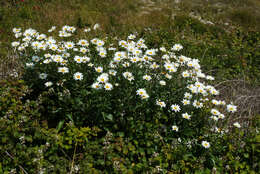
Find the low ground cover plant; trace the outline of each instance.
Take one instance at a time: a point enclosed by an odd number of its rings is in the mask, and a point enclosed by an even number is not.
[[[226,119],[239,109],[230,101],[218,100],[219,91],[212,84],[214,77],[203,73],[199,60],[182,55],[183,45],[176,43],[172,46],[164,45],[154,48],[147,46],[144,38],[139,38],[137,33],[133,33],[124,39],[104,35],[100,30],[100,26],[96,24],[91,28],[84,29],[84,34],[79,35],[77,29],[72,26],[65,26],[58,30],[54,25],[46,35],[30,28],[23,31],[19,28],[13,28],[16,40],[12,44],[16,54],[18,54],[25,67],[22,78],[31,91],[26,95],[19,98],[19,102],[36,101],[37,105],[37,119],[41,124],[38,133],[39,142],[28,139],[35,148],[32,155],[41,147],[45,152],[33,163],[20,164],[16,163],[17,169],[26,170],[22,166],[26,165],[30,171],[53,172],[98,173],[103,171],[113,173],[124,173],[148,172],[159,173],[212,172],[239,171],[243,169],[250,171],[252,167],[247,163],[237,162],[238,167],[225,168],[234,154],[230,153],[224,161],[220,163],[224,158],[219,158],[225,153],[233,150],[232,145],[219,148],[227,142],[232,133],[236,134],[242,123],[235,122],[231,127],[226,124]],[[5,122],[8,121],[7,112],[3,112],[1,116]],[[8,164],[6,170],[11,170],[12,159],[4,164]],[[10,148],[5,147],[3,154],[9,154]],[[62,153],[66,156],[58,157],[57,155]],[[251,159],[252,164],[255,164],[255,159]],[[58,161],[57,167],[53,164]],[[5,110],[9,111],[9,105]],[[30,132],[34,134],[35,130]]]

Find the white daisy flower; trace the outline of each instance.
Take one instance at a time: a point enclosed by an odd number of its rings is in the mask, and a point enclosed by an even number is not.
[[[151,76],[147,75],[145,75],[144,74],[143,79],[149,81],[152,79]]]
[[[192,116],[187,113],[183,113],[182,116],[184,119],[190,120],[191,117]]]
[[[58,67],[58,72],[63,73],[64,74],[69,72],[69,69],[66,67]]]
[[[173,104],[172,106],[171,104],[171,109],[176,112],[180,112],[181,109],[179,105],[175,104]]]
[[[82,80],[83,78],[83,74],[79,72],[76,72],[73,76],[75,80]]]
[[[236,121],[233,125],[238,128],[241,128],[241,125],[237,122]]]
[[[113,89],[113,85],[109,83],[105,83],[104,87],[106,91],[107,90],[112,90]]]
[[[210,143],[206,141],[202,141],[202,146],[205,148],[209,148],[210,147]]]
[[[156,103],[156,105],[160,106],[161,108],[166,107],[166,106],[165,102],[161,101],[162,100],[157,100]]]
[[[45,73],[41,73],[40,75],[39,73],[39,78],[42,79],[46,79],[48,75]]]
[[[232,112],[233,113],[237,111],[237,106],[230,104],[227,105],[227,110],[228,112]]]
[[[172,128],[172,130],[178,132],[179,128],[175,125],[173,125]]]
[[[45,85],[47,87],[49,87],[53,85],[53,83],[49,81],[50,82],[46,82]]]

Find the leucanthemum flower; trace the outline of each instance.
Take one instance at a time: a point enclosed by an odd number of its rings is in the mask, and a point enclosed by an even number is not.
[[[152,79],[151,76],[147,75],[145,75],[144,74],[143,79],[149,81]]]
[[[39,73],[39,78],[42,79],[46,79],[48,75],[45,73],[41,73],[40,75]]]
[[[180,112],[181,109],[179,105],[175,104],[173,104],[172,106],[171,104],[171,109],[176,112]]]
[[[190,75],[188,71],[184,71],[183,73],[182,71],[182,76],[185,78],[189,77]]]
[[[129,40],[132,40],[136,38],[136,36],[132,34],[131,33],[128,37]]]
[[[179,128],[175,125],[173,125],[172,128],[172,130],[178,132]]]
[[[83,74],[79,72],[76,72],[73,77],[74,77],[75,80],[82,80],[83,78]]]
[[[157,100],[156,103],[156,105],[160,106],[161,108],[166,107],[166,106],[165,102],[161,101],[162,100]]]
[[[182,116],[184,119],[190,120],[191,117],[192,116],[187,113],[183,113]]]
[[[212,102],[212,104],[216,105],[220,105],[220,101],[219,101],[215,99],[214,99],[210,102]]]
[[[49,87],[53,85],[53,83],[49,81],[50,82],[46,82],[45,85],[47,87]]]
[[[101,73],[103,72],[103,68],[101,67],[97,67],[95,68],[96,72]]]
[[[203,107],[203,103],[200,102],[196,100],[194,100],[193,105],[195,108],[202,108]]]
[[[82,63],[82,57],[79,56],[75,56],[74,59],[75,62],[78,63]]]
[[[211,109],[211,113],[216,116],[220,115],[220,112],[216,109]]]
[[[184,98],[189,99],[193,98],[192,97],[192,94],[191,93],[187,93],[187,91],[184,95]]]
[[[97,22],[93,27],[93,30],[96,30],[100,28],[100,26]]]
[[[227,110],[228,112],[232,112],[233,113],[237,111],[237,106],[230,104],[227,105]]]
[[[237,122],[236,121],[233,125],[238,128],[241,128],[241,125]]]
[[[66,48],[69,49],[73,49],[74,47],[74,43],[72,42],[66,42],[65,45]]]
[[[77,44],[81,46],[87,46],[85,47],[89,46],[89,42],[86,40],[79,40]]]
[[[172,48],[171,50],[174,51],[180,51],[183,47],[183,46],[179,44],[175,44]]]
[[[104,73],[100,75],[97,79],[98,82],[102,83],[106,83],[109,79],[109,75],[106,73]]]
[[[143,96],[142,95],[146,94],[146,90],[142,88],[137,90],[137,95]]]
[[[210,143],[206,141],[202,141],[202,146],[205,148],[209,148],[210,147]]]
[[[104,87],[106,91],[107,90],[112,90],[113,89],[113,85],[109,83],[105,83]]]
[[[186,99],[183,99],[182,101],[183,105],[187,105],[190,104],[190,101]]]
[[[163,80],[159,81],[159,84],[163,86],[167,85],[165,84],[167,83]]]
[[[92,84],[91,87],[95,89],[100,89],[102,85],[100,83],[96,82]]]
[[[59,72],[64,74],[69,72],[69,69],[66,67],[59,67],[58,69],[58,73]]]

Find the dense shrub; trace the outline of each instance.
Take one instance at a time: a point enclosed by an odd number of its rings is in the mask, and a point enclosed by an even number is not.
[[[248,145],[255,137],[255,133],[248,133],[250,138],[245,138],[237,130],[242,126],[236,122],[233,127],[227,127],[225,118],[237,110],[236,106],[214,98],[220,93],[211,84],[214,78],[203,73],[198,60],[182,55],[182,45],[178,44],[161,46],[154,48],[145,44],[145,40],[132,34],[125,40],[109,37],[99,38],[98,25],[94,25],[96,37],[91,39],[88,33],[92,29],[87,29],[84,38],[78,39],[70,36],[77,33],[76,28],[65,25],[60,32],[56,32],[54,27],[49,31],[51,38],[32,29],[22,31],[16,28],[13,30],[18,41],[11,43],[16,52],[22,59],[25,66],[22,78],[26,85],[21,82],[14,84],[6,83],[1,89],[2,112],[1,119],[1,135],[3,135],[1,146],[1,155],[8,157],[0,161],[0,171],[6,172],[13,170],[47,173],[136,173],[190,173],[231,172],[251,171],[259,169],[255,155],[258,151],[255,145]],[[243,141],[248,147],[244,150],[237,151],[241,146],[231,141],[230,137],[239,135],[235,142]],[[236,157],[245,153],[249,154],[237,161]]]

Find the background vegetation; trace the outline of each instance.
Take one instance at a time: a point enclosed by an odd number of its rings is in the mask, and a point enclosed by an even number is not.
[[[260,168],[259,159],[259,147],[260,139],[259,135],[260,91],[259,85],[260,81],[260,2],[256,0],[214,0],[210,1],[202,0],[179,0],[174,1],[166,0],[104,0],[10,0],[0,2],[0,75],[2,80],[0,90],[0,150],[0,173],[16,172],[21,173],[35,173],[39,172],[60,173],[169,173],[258,173]],[[14,39],[12,31],[13,27],[34,28],[41,32],[45,32],[54,25],[58,27],[65,25],[73,25],[80,29],[79,37],[84,28],[91,27],[98,22],[102,29],[102,35],[123,38],[131,33],[136,32],[146,40],[147,45],[154,47],[162,44],[168,47],[176,43],[184,45],[183,55],[200,59],[203,71],[217,78],[214,85],[221,91],[220,99],[231,101],[238,105],[239,111],[235,116],[228,119],[228,126],[237,121],[243,126],[240,130],[235,129],[221,137],[213,136],[211,140],[217,142],[209,152],[199,148],[192,149],[177,144],[173,145],[160,139],[160,135],[155,135],[152,121],[145,124],[147,134],[137,137],[127,137],[121,133],[109,132],[105,133],[99,127],[77,127],[70,122],[65,122],[62,129],[58,127],[52,128],[41,115],[40,106],[44,99],[24,100],[23,96],[32,92],[19,77],[24,73],[18,57],[13,54],[10,44]],[[140,122],[136,126],[144,124]],[[7,81],[3,79],[12,79]]]

